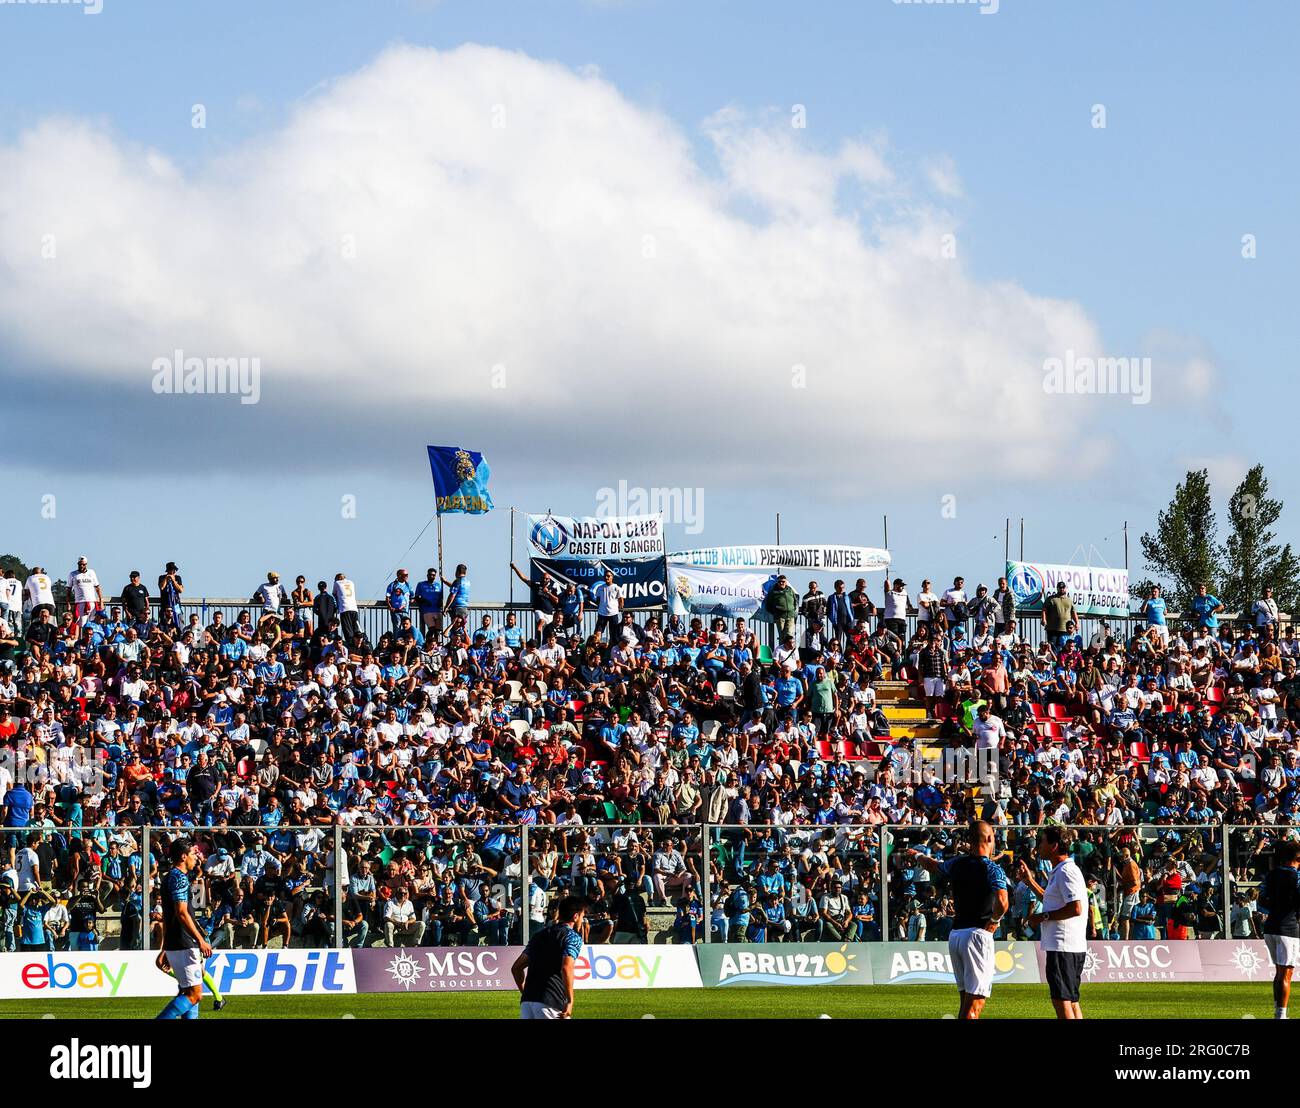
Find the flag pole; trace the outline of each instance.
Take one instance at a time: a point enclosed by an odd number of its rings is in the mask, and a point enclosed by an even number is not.
[[[443,542],[441,512],[439,508],[437,511],[437,535],[438,557],[438,573],[440,582],[445,580],[443,565]]]
[[[515,538],[515,509],[512,505],[510,509],[510,540],[509,561],[513,567],[513,558]],[[513,607],[513,594],[515,574],[512,569],[508,575],[509,581],[509,604]]]

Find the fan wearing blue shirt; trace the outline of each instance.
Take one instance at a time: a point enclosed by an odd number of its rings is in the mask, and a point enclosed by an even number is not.
[[[1201,584],[1198,588],[1197,596],[1192,600],[1192,608],[1196,615],[1198,627],[1208,629],[1215,629],[1219,626],[1217,615],[1224,610],[1224,605],[1217,597],[1209,593],[1207,585]]]

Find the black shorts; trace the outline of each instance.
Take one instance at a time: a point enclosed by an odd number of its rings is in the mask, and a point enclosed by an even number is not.
[[[1071,952],[1047,951],[1045,971],[1050,997],[1054,1000],[1078,1002],[1080,998],[1080,984],[1086,956],[1084,952]]]

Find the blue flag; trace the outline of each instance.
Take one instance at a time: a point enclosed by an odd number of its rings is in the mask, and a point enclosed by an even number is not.
[[[435,490],[437,513],[442,514],[459,513],[480,514],[490,511],[494,506],[488,490],[490,470],[482,454],[457,447],[443,447],[427,446]]]

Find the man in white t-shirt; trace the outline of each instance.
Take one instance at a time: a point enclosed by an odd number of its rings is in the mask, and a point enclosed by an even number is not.
[[[964,587],[964,578],[959,576],[954,579],[953,586],[945,590],[941,599],[941,606],[946,615],[949,625],[966,622],[963,617],[968,612],[968,597]]]
[[[606,631],[606,642],[613,643],[618,641],[621,606],[624,595],[623,587],[616,583],[612,571],[606,569],[602,582],[594,588],[593,594],[598,606],[597,632]]]
[[[358,631],[358,606],[355,584],[341,572],[336,574],[333,587],[333,595],[339,615],[341,629],[345,642],[352,644]]]
[[[36,621],[40,609],[45,609],[53,617],[55,613],[55,606],[51,579],[40,566],[33,568],[25,583],[30,619]]]
[[[997,750],[1006,738],[1006,728],[1001,718],[992,714],[990,704],[984,703],[978,709],[977,716],[972,726],[976,749]]]
[[[1053,866],[1046,887],[1039,885],[1023,861],[1019,863],[1018,874],[1041,899],[1042,910],[1027,917],[1026,921],[1029,926],[1041,925],[1040,944],[1046,956],[1045,974],[1058,1019],[1081,1019],[1080,986],[1087,948],[1087,918],[1088,890],[1083,874],[1069,853],[1073,832],[1060,826],[1046,826],[1040,829],[1036,846],[1037,857]]]
[[[21,633],[22,629],[21,619],[23,590],[22,585],[17,579],[14,571],[10,568],[0,578],[0,618],[4,619],[16,633]]]
[[[83,624],[86,618],[95,610],[103,607],[103,597],[98,578],[94,570],[89,568],[86,557],[82,556],[77,561],[76,569],[69,575],[68,584],[74,606],[74,616],[79,627]]]

